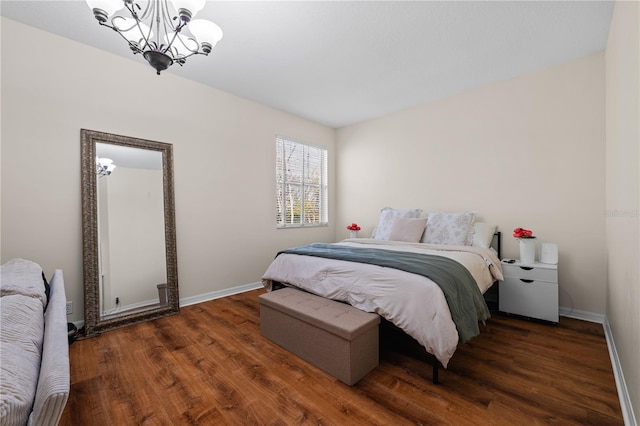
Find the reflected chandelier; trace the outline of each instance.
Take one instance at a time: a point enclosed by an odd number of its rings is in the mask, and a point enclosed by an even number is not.
[[[98,178],[105,176],[109,176],[113,171],[116,167],[112,160],[108,158],[104,158],[96,157],[96,171]]]
[[[134,54],[140,53],[159,74],[175,62],[182,66],[190,56],[200,54],[208,55],[219,40],[224,36],[219,26],[205,19],[192,19],[205,5],[206,0],[86,0],[99,24],[111,28],[126,40]]]

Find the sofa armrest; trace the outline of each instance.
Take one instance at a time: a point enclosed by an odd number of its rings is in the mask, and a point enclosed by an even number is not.
[[[39,377],[33,409],[29,419],[29,425],[57,425],[59,421],[67,401],[70,389],[70,376],[69,353],[66,311],[66,297],[62,270],[57,269],[54,273],[50,282],[51,290],[50,299],[45,315],[45,326],[42,359]]]

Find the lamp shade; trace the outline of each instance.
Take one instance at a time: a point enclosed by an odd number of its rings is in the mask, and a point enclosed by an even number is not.
[[[108,166],[112,164],[114,162],[111,159],[103,157],[102,158],[98,157],[96,161],[97,161],[97,164],[104,167],[104,166]]]
[[[86,0],[87,4],[91,10],[97,9],[101,10],[105,12],[107,16],[111,16],[117,11],[124,8],[124,2],[121,0]]]
[[[223,37],[223,30],[217,25],[210,21],[202,19],[191,20],[188,26],[189,31],[193,34],[199,44],[208,43],[213,46]]]
[[[191,16],[194,16],[205,6],[206,0],[170,0],[174,7],[177,12],[181,9],[187,9],[191,14]]]

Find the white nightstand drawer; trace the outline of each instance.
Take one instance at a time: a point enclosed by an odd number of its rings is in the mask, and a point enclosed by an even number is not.
[[[499,310],[503,312],[516,314],[539,319],[555,322],[559,322],[558,305],[558,287],[557,283],[516,278],[509,277],[499,284]]]
[[[546,268],[537,266],[521,266],[518,264],[510,264],[502,263],[503,273],[505,279],[510,278],[520,278],[532,280],[551,282],[558,283],[557,268]]]

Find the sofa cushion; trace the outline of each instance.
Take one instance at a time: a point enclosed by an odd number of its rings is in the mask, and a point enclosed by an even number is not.
[[[44,330],[43,307],[42,302],[37,298],[17,294],[0,297],[0,321],[2,325],[0,329],[0,384],[0,425],[26,425],[32,409],[40,370],[41,356]]]
[[[0,335],[0,425],[25,425],[32,410],[40,368],[44,334],[44,310],[46,299],[41,267],[35,263],[21,259],[13,259],[0,267]]]
[[[43,309],[47,307],[47,286],[45,283],[43,271],[40,265],[34,262],[24,259],[16,258],[8,261],[0,266],[0,296],[19,294],[30,297],[37,297],[42,301]]]

